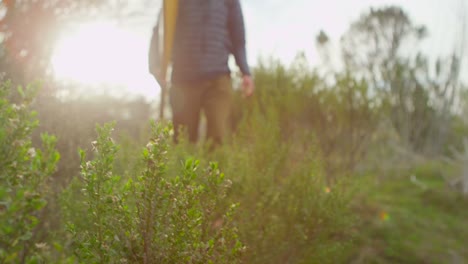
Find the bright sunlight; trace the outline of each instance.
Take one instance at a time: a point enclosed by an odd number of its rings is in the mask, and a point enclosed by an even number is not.
[[[101,22],[83,24],[74,31],[68,32],[58,43],[55,49],[52,61],[53,70],[56,78],[60,80],[77,82],[81,84],[92,86],[98,86],[115,87],[116,93],[120,92],[143,95],[149,97],[154,97],[158,92],[158,87],[156,83],[148,73],[147,66],[147,49],[148,41],[146,38],[128,30],[123,29],[111,23]]]

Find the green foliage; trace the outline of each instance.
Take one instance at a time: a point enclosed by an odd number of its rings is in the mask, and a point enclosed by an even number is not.
[[[349,208],[349,204],[356,186],[351,179],[343,176],[353,173],[348,169],[328,170],[333,166],[338,166],[338,162],[323,154],[322,147],[334,140],[342,143],[333,145],[334,157],[341,158],[348,154],[344,151],[350,146],[346,139],[353,139],[353,144],[364,144],[368,138],[357,138],[353,131],[367,132],[364,125],[374,121],[365,117],[365,100],[360,94],[366,94],[365,86],[359,87],[359,82],[355,81],[343,82],[339,88],[319,89],[326,84],[312,72],[301,71],[298,64],[287,70],[281,63],[255,70],[257,92],[253,98],[243,99],[237,93],[233,121],[235,131],[226,144],[211,151],[203,145],[195,149],[183,140],[172,155],[172,160],[192,155],[202,157],[202,163],[208,160],[218,160],[220,165],[233,182],[232,190],[228,194],[228,200],[241,202],[234,220],[238,226],[240,238],[246,246],[243,263],[337,263],[345,261],[355,235],[353,230],[356,220]],[[335,119],[322,123],[314,118],[323,116],[325,121],[327,115],[335,115]],[[174,170],[178,164],[169,162],[168,170]],[[348,101],[348,93],[355,93],[357,98]],[[346,116],[356,114],[354,123],[350,122]],[[328,99],[320,104],[325,94],[329,95]],[[356,155],[355,164],[360,159]]]
[[[464,263],[468,258],[468,251],[465,245],[468,232],[465,226],[468,215],[465,209],[468,204],[468,200],[450,189],[443,176],[453,168],[439,161],[429,161],[408,170],[395,170],[393,177],[377,181],[372,177],[365,177],[361,182],[361,190],[353,202],[354,211],[362,217],[358,228],[361,232],[356,240],[352,258],[355,263]]]
[[[124,232],[126,225],[126,214],[123,202],[125,194],[116,192],[116,188],[121,184],[120,177],[112,174],[114,159],[117,149],[111,138],[111,124],[106,126],[97,128],[98,138],[93,144],[93,150],[95,154],[94,160],[86,161],[86,156],[83,150],[80,151],[81,161],[81,175],[84,183],[83,190],[83,200],[87,209],[86,215],[79,220],[91,224],[87,226],[79,228],[71,222],[68,226],[74,237],[77,247],[75,251],[80,260],[87,262],[97,262],[102,263],[111,262],[115,259],[119,259],[122,253]]]
[[[171,144],[172,128],[163,124],[153,124],[150,131],[147,122],[152,110],[148,103],[141,101],[126,102],[102,97],[75,98],[73,92],[65,101],[45,96],[36,104],[41,122],[40,131],[52,131],[60,137],[57,146],[63,157],[53,181],[47,181],[56,168],[58,157],[53,136],[42,136],[42,149],[31,134],[39,124],[29,107],[35,96],[31,86],[11,93],[11,86],[3,84],[0,92],[0,263],[13,263],[344,263],[445,262],[468,258],[465,245],[466,199],[453,189],[459,189],[458,172],[466,164],[464,157],[451,166],[439,161],[426,163],[426,154],[445,154],[454,145],[460,153],[467,130],[466,117],[453,111],[453,95],[458,93],[459,62],[457,56],[435,63],[435,74],[431,73],[429,60],[423,56],[407,56],[402,51],[407,42],[423,39],[425,30],[414,24],[400,8],[390,7],[371,11],[352,24],[342,43],[345,53],[346,71],[322,76],[319,69],[311,69],[303,54],[289,67],[273,60],[260,62],[253,72],[257,90],[253,97],[243,98],[236,92],[231,124],[233,132],[224,145],[214,148],[206,144],[193,145],[182,139],[177,145]],[[322,31],[317,40],[323,53],[327,50],[328,37]],[[119,122],[97,127],[97,139],[91,134],[96,123],[105,123],[111,120]],[[46,196],[53,187],[60,199],[60,209],[53,195]],[[45,208],[58,218],[51,225]],[[27,50],[38,43],[24,42]],[[364,170],[368,177],[358,177]],[[457,110],[467,112],[464,105]],[[37,57],[47,59],[47,53]],[[53,4],[47,12],[57,8]]]
[[[323,79],[315,72],[309,69],[306,62],[300,56],[289,69],[277,62],[262,63],[254,71],[258,93],[251,103],[246,104],[241,101],[235,102],[239,109],[235,109],[235,120],[241,120],[243,116],[252,115],[256,117],[257,113],[251,113],[248,109],[256,107],[255,111],[261,114],[273,115],[279,122],[264,124],[275,131],[279,130],[280,135],[278,140],[283,141],[292,140],[300,134],[306,134],[315,139],[317,150],[320,154],[328,180],[333,180],[338,177],[351,174],[366,156],[368,147],[378,125],[382,107],[378,97],[372,96],[368,83],[364,80],[357,79],[349,73],[332,75],[330,80]],[[248,132],[252,134],[258,133],[253,129]]]
[[[252,109],[242,122],[233,141],[217,154],[228,175],[232,175],[234,189],[231,195],[241,203],[238,222],[243,224],[239,227],[241,237],[247,247],[245,263],[307,263],[340,262],[344,259],[343,249],[347,247],[353,236],[351,229],[354,222],[352,215],[348,210],[348,199],[353,189],[352,185],[345,186],[343,178],[332,184],[327,181],[326,170],[315,133],[305,130],[289,130],[289,134],[284,134],[282,114],[277,108],[265,108],[262,112],[261,103],[253,104]],[[264,96],[265,101],[274,98]]]
[[[77,149],[83,149],[87,150],[91,142],[95,140],[94,129],[96,124],[102,124],[115,121],[115,133],[114,138],[127,150],[133,151],[117,152],[117,158],[126,158],[115,164],[116,172],[124,177],[126,170],[130,169],[129,164],[135,164],[140,152],[140,145],[145,144],[149,137],[149,121],[151,114],[150,104],[142,100],[134,100],[130,101],[102,96],[92,95],[78,96],[76,90],[63,88],[70,97],[65,100],[51,96],[39,96],[34,105],[41,123],[35,134],[47,131],[57,136],[57,148],[62,157],[58,165],[59,169],[54,176],[58,187],[65,187],[77,174],[80,169],[80,158],[77,154]],[[38,139],[35,135],[33,142]]]
[[[39,230],[37,228],[44,208],[46,204],[46,194],[48,190],[47,180],[54,173],[60,156],[55,149],[55,138],[46,134],[42,134],[42,148],[33,148],[31,141],[31,133],[38,123],[35,118],[36,114],[29,109],[34,96],[36,88],[32,86],[17,89],[18,94],[13,95],[11,85],[4,83],[0,85],[0,202],[0,263],[36,262],[42,260],[42,252],[47,246],[47,241],[42,241],[37,235]],[[18,103],[12,103],[8,98],[19,97]]]
[[[175,171],[167,171],[167,158],[170,140],[169,129],[161,125],[154,125],[151,139],[143,151],[141,161],[142,169],[134,171],[135,175],[123,183],[120,177],[113,174],[113,168],[117,147],[111,138],[112,124],[97,128],[98,138],[93,144],[94,158],[88,162],[82,150],[82,181],[74,183],[64,195],[65,203],[64,211],[68,218],[68,226],[74,241],[73,251],[81,262],[113,263],[118,262],[167,263],[183,262],[188,263],[236,263],[244,247],[238,237],[236,228],[232,224],[232,217],[237,204],[222,203],[231,184],[218,169],[217,164],[211,163],[207,170],[199,172],[199,162],[189,158],[181,166],[180,176],[176,176]],[[87,211],[77,219],[75,212],[69,210],[80,209],[83,203]],[[83,193],[73,192],[77,189],[82,189]]]
[[[431,56],[423,54],[417,48],[427,35],[426,27],[416,25],[402,8],[397,6],[389,6],[376,9],[371,9],[350,25],[349,29],[343,36],[341,40],[341,46],[343,53],[343,59],[347,70],[355,76],[363,76],[381,102],[385,102],[386,110],[380,118],[391,121],[391,129],[396,131],[401,145],[409,151],[428,156],[434,156],[445,154],[447,142],[453,141],[450,127],[458,109],[454,106],[461,88],[460,79],[460,69],[462,55],[457,51],[446,58],[438,58],[433,64],[430,60]],[[408,48],[412,49],[416,48],[416,52],[408,53]]]

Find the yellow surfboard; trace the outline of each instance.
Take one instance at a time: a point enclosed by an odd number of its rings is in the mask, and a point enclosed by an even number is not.
[[[163,76],[166,76],[167,71],[172,59],[172,53],[177,19],[178,9],[178,0],[164,0],[163,5],[163,15],[164,19],[163,26],[164,24],[163,34],[163,39],[164,43],[163,43],[162,70]]]
[[[162,30],[162,37],[160,38],[161,42],[159,46],[162,50],[160,54],[162,54],[161,59],[161,73],[163,77],[167,81],[167,75],[168,69],[171,63],[174,40],[175,33],[178,13],[178,0],[164,0],[162,10],[162,26],[160,29],[160,33]],[[160,118],[163,119],[164,117],[164,109],[166,104],[167,90],[167,82],[161,87],[161,95]]]

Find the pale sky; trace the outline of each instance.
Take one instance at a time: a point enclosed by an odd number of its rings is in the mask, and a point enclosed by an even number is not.
[[[306,52],[311,63],[315,64],[318,60],[315,48],[315,38],[318,32],[323,29],[336,44],[343,33],[348,29],[351,22],[357,19],[360,15],[371,7],[379,7],[389,5],[397,5],[402,7],[416,24],[422,24],[428,26],[430,37],[423,46],[425,50],[437,53],[444,53],[450,50],[456,33],[455,29],[458,22],[457,17],[462,14],[457,10],[462,0],[324,0],[244,0],[243,4],[248,33],[248,41],[249,59],[253,64],[259,55],[272,55],[288,62],[292,60],[298,51],[302,50]]]
[[[259,57],[272,56],[281,60],[286,64],[290,63],[298,52],[304,51],[311,65],[317,65],[319,61],[315,47],[315,37],[320,30],[324,30],[329,36],[336,47],[341,36],[348,28],[350,24],[371,7],[380,7],[388,5],[399,5],[405,10],[416,24],[422,24],[428,26],[429,36],[422,49],[434,56],[446,54],[453,49],[462,10],[468,9],[468,3],[463,4],[463,0],[319,0],[241,0],[244,12],[247,34],[248,61],[251,65],[255,65]],[[118,59],[108,67],[104,65],[112,55],[110,50],[89,52],[82,52],[86,54],[96,54],[95,57],[103,53],[108,54],[102,66],[94,62],[96,70],[85,69],[95,72],[93,77],[109,76],[110,85],[120,84],[127,87],[128,92],[142,94],[151,99],[158,98],[159,89],[156,83],[148,73],[147,62],[148,45],[153,26],[156,20],[160,1],[155,1],[146,7],[149,15],[126,21],[122,21],[121,25],[124,29],[119,42],[119,34],[116,30],[113,51],[120,53],[113,56]],[[78,65],[69,65],[70,61],[83,60],[74,46],[68,48],[74,51],[75,57],[63,56],[56,61],[63,61],[67,68],[62,70],[67,76],[76,72],[85,73],[84,69],[80,70]],[[62,53],[67,54],[67,47],[61,47]],[[67,41],[81,45],[75,36],[75,40]],[[94,38],[82,33],[84,39]],[[99,69],[106,69],[105,73],[98,73]],[[121,65],[113,70],[116,65]]]

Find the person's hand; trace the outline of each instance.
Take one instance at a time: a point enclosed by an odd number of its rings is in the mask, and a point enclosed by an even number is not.
[[[254,84],[252,77],[249,75],[244,75],[242,81],[242,88],[243,96],[245,97],[249,97],[253,95],[255,87]]]

